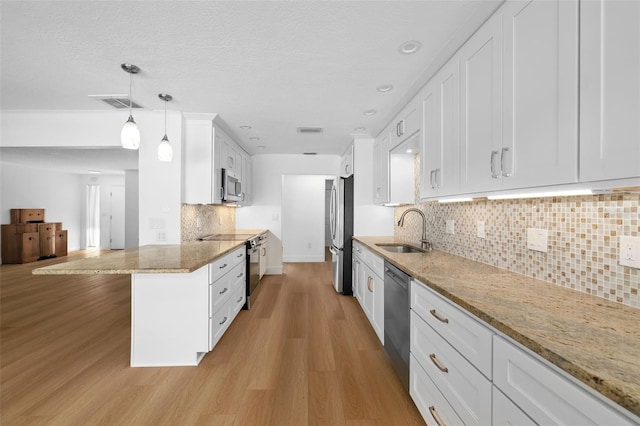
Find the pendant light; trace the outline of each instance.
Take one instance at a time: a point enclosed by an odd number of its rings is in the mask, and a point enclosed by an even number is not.
[[[134,64],[121,64],[122,69],[126,72],[130,74],[129,98],[130,114],[128,119],[124,125],[121,132],[121,143],[123,148],[138,150],[140,143],[140,133],[137,125],[132,116],[132,76],[140,71],[140,68],[135,65]]]
[[[160,161],[167,162],[171,162],[172,160],[173,152],[172,147],[168,139],[166,132],[166,119],[167,103],[172,100],[172,96],[168,94],[163,94],[161,93],[157,96],[165,102],[164,115],[165,130],[164,135],[158,147],[158,157]]]

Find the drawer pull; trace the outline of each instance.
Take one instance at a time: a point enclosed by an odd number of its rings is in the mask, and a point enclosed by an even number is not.
[[[223,325],[227,320],[229,318],[225,316],[223,320],[220,322],[219,321],[219,325]]]
[[[222,291],[219,292],[219,294],[223,294],[227,292],[228,290],[229,289],[225,287]]]
[[[437,358],[435,354],[430,354],[429,357],[434,365],[441,371],[445,373],[448,373],[448,368],[443,365]]]
[[[439,315],[434,308],[433,310],[430,310],[431,315],[433,316],[441,322],[446,323],[450,322],[449,321],[448,318],[444,318]]]
[[[446,425],[442,419],[441,419],[434,406],[430,406],[429,409],[429,411],[438,426],[446,426]]]
[[[220,266],[219,265],[219,269],[222,269],[228,266],[227,265],[226,263],[224,264]]]
[[[237,275],[237,278],[239,278],[243,276],[243,273],[239,273],[241,274]]]
[[[367,288],[369,292],[373,292],[373,278],[369,276],[367,278]]]
[[[237,301],[237,303],[241,302],[243,299],[242,295]]]
[[[237,256],[237,258],[243,257],[245,255],[243,253],[239,253]]]

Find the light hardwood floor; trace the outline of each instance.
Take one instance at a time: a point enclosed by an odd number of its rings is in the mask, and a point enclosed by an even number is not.
[[[418,411],[396,376],[375,334],[354,297],[337,295],[331,286],[330,263],[285,263],[284,275],[264,277],[254,305],[250,311],[242,311],[213,351],[196,367],[150,368],[130,368],[130,277],[114,275],[80,276],[32,276],[31,269],[61,261],[52,259],[30,264],[0,266],[1,363],[0,376],[0,422],[3,426],[49,424],[72,425],[156,425],[401,425],[424,424]],[[66,259],[85,256],[87,252],[74,252]]]

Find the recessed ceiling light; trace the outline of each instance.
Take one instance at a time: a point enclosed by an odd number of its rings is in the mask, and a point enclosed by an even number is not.
[[[258,137],[250,137],[249,139],[252,141],[258,141],[261,139]]]
[[[391,91],[393,88],[394,87],[390,84],[382,84],[376,88],[376,90],[383,93],[386,92]]]
[[[249,130],[253,127],[246,125],[242,125],[244,126],[240,126],[240,129],[247,130]]]
[[[362,132],[366,131],[366,127],[358,127],[353,130],[357,132]]]
[[[371,110],[367,110],[362,113],[367,116],[372,116],[376,114],[377,112],[376,110],[370,109]]]
[[[421,44],[419,41],[415,40],[409,40],[411,41],[407,41],[400,45],[398,49],[400,53],[405,54],[412,54],[416,52],[421,48]]]

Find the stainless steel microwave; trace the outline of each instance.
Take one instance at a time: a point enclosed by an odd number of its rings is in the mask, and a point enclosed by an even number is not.
[[[240,177],[231,171],[223,168],[222,171],[223,199],[222,201],[229,202],[235,202],[242,201],[243,197],[242,189],[242,185],[240,181]]]

